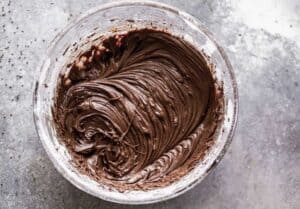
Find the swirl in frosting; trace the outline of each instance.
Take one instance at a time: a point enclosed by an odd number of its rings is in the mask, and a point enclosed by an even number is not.
[[[169,184],[185,174],[198,162],[212,143],[214,134],[223,116],[223,92],[221,86],[217,84],[213,75],[214,67],[203,53],[198,51],[189,43],[166,32],[148,29],[143,29],[103,38],[100,44],[94,45],[88,50],[84,52],[72,63],[68,72],[62,75],[58,84],[53,113],[58,132],[74,157],[75,164],[84,172],[99,181],[121,189],[151,188]]]

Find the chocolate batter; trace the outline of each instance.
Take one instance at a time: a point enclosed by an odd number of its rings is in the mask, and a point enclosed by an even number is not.
[[[71,64],[68,72],[61,76],[57,89],[57,94],[53,111],[56,127],[60,136],[69,149],[73,157],[75,165],[84,173],[100,182],[120,190],[135,189],[149,189],[167,185],[184,175],[202,158],[207,150],[213,143],[213,136],[220,122],[223,118],[223,90],[216,82],[213,75],[214,67],[204,55],[187,42],[166,32],[147,29],[142,29],[102,39],[101,44],[93,46],[87,51],[83,53]]]

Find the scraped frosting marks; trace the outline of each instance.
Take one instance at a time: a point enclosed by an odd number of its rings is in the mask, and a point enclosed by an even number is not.
[[[187,42],[166,32],[147,29],[143,29],[103,38],[101,44],[92,46],[89,50],[83,53],[72,63],[69,71],[61,76],[58,86],[53,111],[56,127],[63,141],[67,146],[72,154],[76,166],[84,173],[102,183],[112,186],[118,190],[147,189],[168,185],[187,173],[201,158],[213,142],[213,136],[220,122],[223,118],[223,93],[222,89],[215,80],[213,75],[214,67],[204,55]]]

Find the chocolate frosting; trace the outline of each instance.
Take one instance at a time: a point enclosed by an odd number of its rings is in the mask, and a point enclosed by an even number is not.
[[[214,78],[214,66],[208,62],[207,57],[181,38],[177,38],[166,32],[147,29],[143,29],[103,38],[100,44],[95,45],[83,53],[70,65],[70,69],[62,75],[58,84],[53,112],[56,126],[59,134],[72,153],[75,163],[82,172],[105,184],[111,185],[118,189],[134,189],[138,188],[147,189],[169,184],[188,172],[204,154],[213,141],[213,136],[223,115],[223,91]]]

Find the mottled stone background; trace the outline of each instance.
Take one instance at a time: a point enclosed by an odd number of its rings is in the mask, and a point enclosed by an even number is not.
[[[173,0],[163,0],[163,2],[176,6],[199,18],[210,29],[227,53],[235,70],[239,88],[240,102],[239,122],[233,142],[223,161],[202,183],[192,190],[177,198],[165,202],[144,206],[145,209],[237,209],[300,209],[300,203],[300,4],[299,0]],[[75,0],[0,0],[0,156],[0,208],[27,209],[52,209],[141,208],[141,206],[124,206],[103,201],[81,192],[69,183],[57,172],[48,158],[35,132],[32,115],[32,96],[34,73],[41,54],[54,36],[74,17],[88,9],[108,1],[92,0],[81,1]]]

